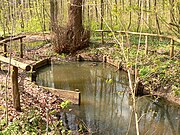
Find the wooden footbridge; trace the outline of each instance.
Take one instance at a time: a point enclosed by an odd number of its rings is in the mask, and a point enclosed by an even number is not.
[[[1,69],[1,62],[8,64],[10,64],[10,66],[12,66],[11,78],[12,82],[12,88],[13,102],[13,106],[17,111],[21,111],[20,100],[20,94],[18,86],[18,69],[21,69],[31,74],[31,80],[34,81],[34,72],[38,69],[49,64],[50,63],[50,59],[45,59],[38,61],[31,61],[25,60],[25,62],[23,62],[23,38],[27,37],[25,36],[14,36],[16,37],[11,37],[0,41],[0,45],[2,45],[4,49],[3,57],[1,54],[0,57],[0,71]],[[80,104],[80,92],[75,91],[63,90],[50,88],[46,87],[41,87],[44,89],[56,95],[65,100],[68,100],[75,104]],[[20,40],[20,56],[21,62],[10,57],[6,57],[8,56],[7,43],[16,40]]]

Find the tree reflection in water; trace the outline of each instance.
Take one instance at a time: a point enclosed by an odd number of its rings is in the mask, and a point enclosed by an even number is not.
[[[114,68],[108,65],[101,63],[95,64],[99,66],[92,66],[93,63],[83,62],[81,63],[66,63],[54,64],[39,71],[37,78],[37,83],[40,85],[64,89],[73,90],[78,89],[81,91],[82,97],[81,106],[74,106],[74,111],[70,113],[66,113],[66,115],[62,116],[66,125],[72,130],[78,129],[78,123],[82,120],[91,131],[98,135],[102,134],[113,135],[123,135],[127,133],[131,135],[135,134],[135,127],[134,118],[131,107],[132,105],[131,97],[128,93],[128,80],[126,72],[118,71],[116,72]],[[139,120],[140,130],[140,134],[155,134],[159,135],[162,134],[173,135],[180,134],[180,107],[167,102],[161,99],[154,99],[150,97],[145,96],[143,97],[137,97],[137,107]],[[113,81],[108,81],[110,79]]]

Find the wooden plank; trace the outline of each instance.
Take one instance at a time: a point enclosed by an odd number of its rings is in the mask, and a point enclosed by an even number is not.
[[[4,45],[2,44],[12,41],[21,39],[27,37],[23,35],[20,36],[13,37],[7,38],[5,39],[0,41],[0,45]]]
[[[81,95],[81,93],[76,91],[65,90],[52,88],[48,87],[40,86],[42,88],[55,95],[58,96],[64,100],[68,100],[74,104],[76,104],[80,105]]]
[[[27,64],[14,60],[15,59],[11,59],[11,65],[16,67],[19,68],[24,69],[22,70],[30,71],[31,70],[31,66],[28,64]],[[10,59],[3,56],[0,56],[0,61],[4,62],[5,63],[9,63],[10,61]]]
[[[102,62],[103,61],[103,57],[101,56],[96,55],[92,55],[84,53],[82,53],[78,55],[77,58],[78,61],[89,61],[98,62]]]
[[[12,76],[11,74],[12,80],[12,84],[13,98],[13,106],[16,110],[17,111],[21,111],[20,100],[20,95],[18,85],[18,68],[14,66],[13,65]]]
[[[32,64],[33,68],[33,70],[37,70],[37,69],[42,67],[45,66],[49,65],[50,61],[50,59],[42,59],[44,60],[40,60]]]

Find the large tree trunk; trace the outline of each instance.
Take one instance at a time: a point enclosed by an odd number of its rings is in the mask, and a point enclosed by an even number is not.
[[[69,16],[67,28],[65,28],[57,26],[58,27],[54,32],[56,41],[54,47],[55,45],[55,51],[59,53],[73,53],[88,46],[89,38],[90,33],[84,30],[82,23],[82,0],[70,0],[69,9]]]
[[[70,0],[71,5],[70,3],[69,13],[69,20],[68,25],[69,25],[68,27],[70,32],[72,32],[70,36],[73,39],[72,44],[73,48],[78,48],[76,47],[80,44],[81,40],[82,33],[84,30],[82,24],[82,0]]]
[[[53,32],[55,28],[57,23],[57,14],[58,10],[57,5],[57,0],[50,0],[50,9],[51,21],[51,25],[50,23],[51,27],[50,27]]]

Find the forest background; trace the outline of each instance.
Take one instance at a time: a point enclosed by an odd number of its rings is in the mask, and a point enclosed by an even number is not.
[[[132,31],[153,33],[169,35],[175,35],[179,37],[180,29],[180,4],[179,0],[83,0],[83,16],[83,23],[84,27],[92,31],[99,29],[107,30],[109,28],[107,26],[111,27],[112,30],[124,30]],[[70,0],[1,0],[0,5],[0,35],[18,34],[24,32],[31,32],[50,31],[52,26],[51,22],[55,22],[59,25],[63,27],[67,25],[68,19],[68,8],[70,5]]]

